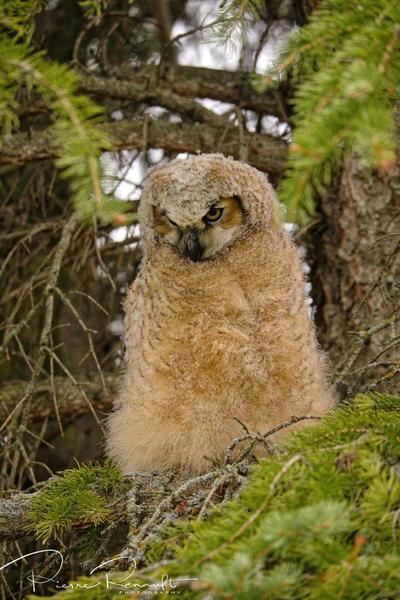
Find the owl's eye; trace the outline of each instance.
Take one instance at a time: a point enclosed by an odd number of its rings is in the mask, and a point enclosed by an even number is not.
[[[178,226],[173,220],[169,218],[167,214],[165,214],[165,216],[168,220],[171,225],[175,227],[179,227]]]
[[[207,214],[203,217],[203,220],[207,223],[214,223],[218,221],[221,217],[224,209],[216,206],[212,206],[209,210]]]

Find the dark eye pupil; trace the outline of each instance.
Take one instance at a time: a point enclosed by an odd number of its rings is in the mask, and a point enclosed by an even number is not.
[[[203,217],[203,221],[207,223],[213,223],[218,221],[222,215],[223,209],[217,206],[211,206],[209,210],[205,216]]]

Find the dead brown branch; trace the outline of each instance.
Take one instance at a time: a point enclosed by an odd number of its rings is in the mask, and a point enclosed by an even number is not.
[[[67,422],[89,412],[89,408],[87,402],[78,388],[68,377],[59,377],[54,377],[54,384],[60,417]],[[105,385],[104,389],[100,378],[91,382],[78,382],[81,388],[90,399],[95,410],[100,414],[110,410],[116,393],[119,378],[117,374],[103,374]],[[54,417],[53,389],[50,380],[37,381],[28,415],[28,422],[35,422]],[[8,382],[0,388],[0,424],[4,421],[23,395],[26,385],[22,380]]]
[[[23,471],[27,471],[32,481],[35,482],[35,476],[31,465],[35,458],[35,451],[28,456],[23,439],[24,432],[26,431],[33,393],[44,366],[45,359],[48,353],[47,346],[50,340],[53,326],[54,310],[54,289],[58,280],[65,255],[69,247],[72,236],[78,224],[78,217],[73,213],[65,223],[48,270],[47,281],[43,292],[44,300],[44,318],[39,340],[37,355],[31,365],[31,380],[26,383],[22,395],[7,416],[0,427],[1,432],[8,424],[8,444],[4,454],[2,470],[4,484],[8,475],[11,482],[15,482],[18,471],[21,479]],[[22,459],[24,468],[19,465]]]

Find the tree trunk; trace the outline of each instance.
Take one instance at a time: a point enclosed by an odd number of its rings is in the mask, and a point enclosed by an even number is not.
[[[320,198],[319,207],[320,220],[304,234],[304,241],[308,249],[308,261],[311,265],[311,279],[316,310],[316,318],[321,344],[329,354],[340,394],[345,395],[354,389],[371,388],[394,392],[400,390],[400,304],[400,190],[398,165],[385,175],[370,172],[362,167],[355,156],[351,155],[346,160],[334,186]]]

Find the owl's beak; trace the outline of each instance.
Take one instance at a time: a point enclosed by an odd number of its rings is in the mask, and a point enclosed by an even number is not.
[[[199,237],[199,232],[194,228],[189,227],[183,230],[181,241],[181,246],[183,254],[188,258],[193,261],[200,261],[203,251],[203,249],[200,244]]]

